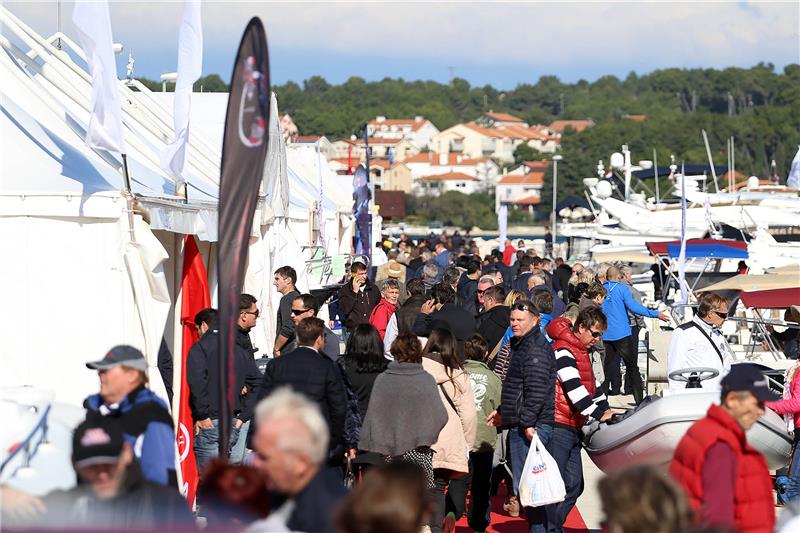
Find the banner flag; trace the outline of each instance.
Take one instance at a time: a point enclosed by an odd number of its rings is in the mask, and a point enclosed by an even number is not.
[[[229,436],[231,429],[233,397],[235,393],[233,381],[233,356],[240,295],[244,278],[249,241],[267,154],[270,105],[269,61],[266,35],[260,19],[256,16],[249,21],[242,38],[236,57],[231,79],[222,149],[219,204],[218,283],[220,341],[220,410],[219,429],[220,457],[227,457]]]

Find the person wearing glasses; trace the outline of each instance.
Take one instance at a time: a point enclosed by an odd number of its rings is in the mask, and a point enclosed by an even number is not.
[[[555,318],[546,328],[546,332],[552,340],[556,358],[557,380],[555,399],[554,426],[548,447],[559,467],[566,489],[565,500],[551,507],[550,526],[559,531],[583,491],[584,486],[581,455],[582,443],[581,429],[589,417],[601,421],[607,421],[612,414],[601,386],[594,374],[588,350],[599,342],[607,326],[606,317],[598,306],[590,306],[579,312],[574,324],[564,317]]]
[[[313,295],[307,293],[298,295],[291,303],[290,311],[292,320],[296,327],[304,318],[312,317],[316,317],[319,310],[317,302]],[[340,356],[340,346],[339,337],[325,325],[325,340],[323,350],[324,354],[334,361],[338,360]],[[296,338],[292,344],[291,351],[297,348]]]
[[[239,313],[237,323],[236,344],[242,348],[253,357],[257,349],[252,344],[249,333],[256,324],[259,313],[257,306],[257,299],[253,296],[246,293],[241,293],[239,301]]]
[[[530,445],[534,436],[538,436],[543,445],[547,446],[553,430],[555,401],[556,365],[554,351],[539,329],[539,312],[530,300],[519,300],[511,305],[510,326],[512,333],[510,362],[503,384],[500,413],[501,428],[509,430],[509,435],[514,492],[518,495],[520,481]],[[525,509],[531,533],[547,531],[549,506]]]
[[[728,316],[729,304],[725,297],[710,292],[701,294],[698,300],[697,312],[691,320],[679,326],[673,333],[668,350],[668,374],[681,369],[703,367],[717,370],[720,375],[700,382],[701,388],[709,390],[719,390],[721,381],[730,370],[733,359],[733,353],[720,329]],[[686,388],[686,383],[669,379],[670,390]]]
[[[279,308],[277,313],[276,332],[276,337],[273,349],[273,356],[278,357],[290,351],[295,344],[295,323],[291,318],[291,313],[292,302],[300,295],[295,286],[297,279],[297,275],[295,269],[290,266],[283,266],[276,270],[274,274],[274,286],[282,296],[279,304]]]

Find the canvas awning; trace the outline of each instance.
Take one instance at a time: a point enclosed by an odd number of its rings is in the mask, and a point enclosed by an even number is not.
[[[740,293],[740,299],[747,308],[772,309],[782,309],[800,305],[800,287],[745,292]]]
[[[747,246],[746,242],[733,240],[711,239],[690,239],[686,241],[686,258],[722,258],[745,259],[748,257]],[[647,242],[646,246],[650,253],[655,256],[659,256],[678,257],[680,253],[680,241],[668,241],[666,242]]]
[[[698,290],[702,292],[729,290],[737,290],[746,292],[763,291],[778,289],[786,289],[795,288],[800,286],[800,281],[798,273],[789,273],[767,274],[748,274],[738,275],[715,284],[706,287]]]

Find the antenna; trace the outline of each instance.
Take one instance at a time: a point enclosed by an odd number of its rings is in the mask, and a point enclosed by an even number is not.
[[[447,67],[448,71],[448,77],[449,75],[448,82],[452,84],[454,78],[455,68],[454,66],[449,66]]]
[[[131,80],[134,69],[135,61],[132,55],[132,50],[129,50],[129,54],[128,61],[126,67],[127,75],[127,79]]]
[[[60,34],[61,36],[61,0],[58,0],[57,5],[57,30],[59,37],[58,37],[55,45],[58,50],[62,50],[62,44]]]

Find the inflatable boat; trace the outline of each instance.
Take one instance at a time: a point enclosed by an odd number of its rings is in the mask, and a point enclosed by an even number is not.
[[[592,461],[604,472],[611,472],[622,467],[637,464],[665,464],[671,461],[674,450],[693,422],[704,417],[711,404],[719,402],[719,392],[708,391],[701,389],[686,389],[678,391],[663,391],[661,396],[650,397],[648,402],[627,413],[618,421],[612,420],[608,423],[594,423],[583,427],[585,448]],[[782,417],[768,410],[747,433],[748,443],[762,453],[766,459],[771,470],[787,465],[792,447],[792,438]]]

